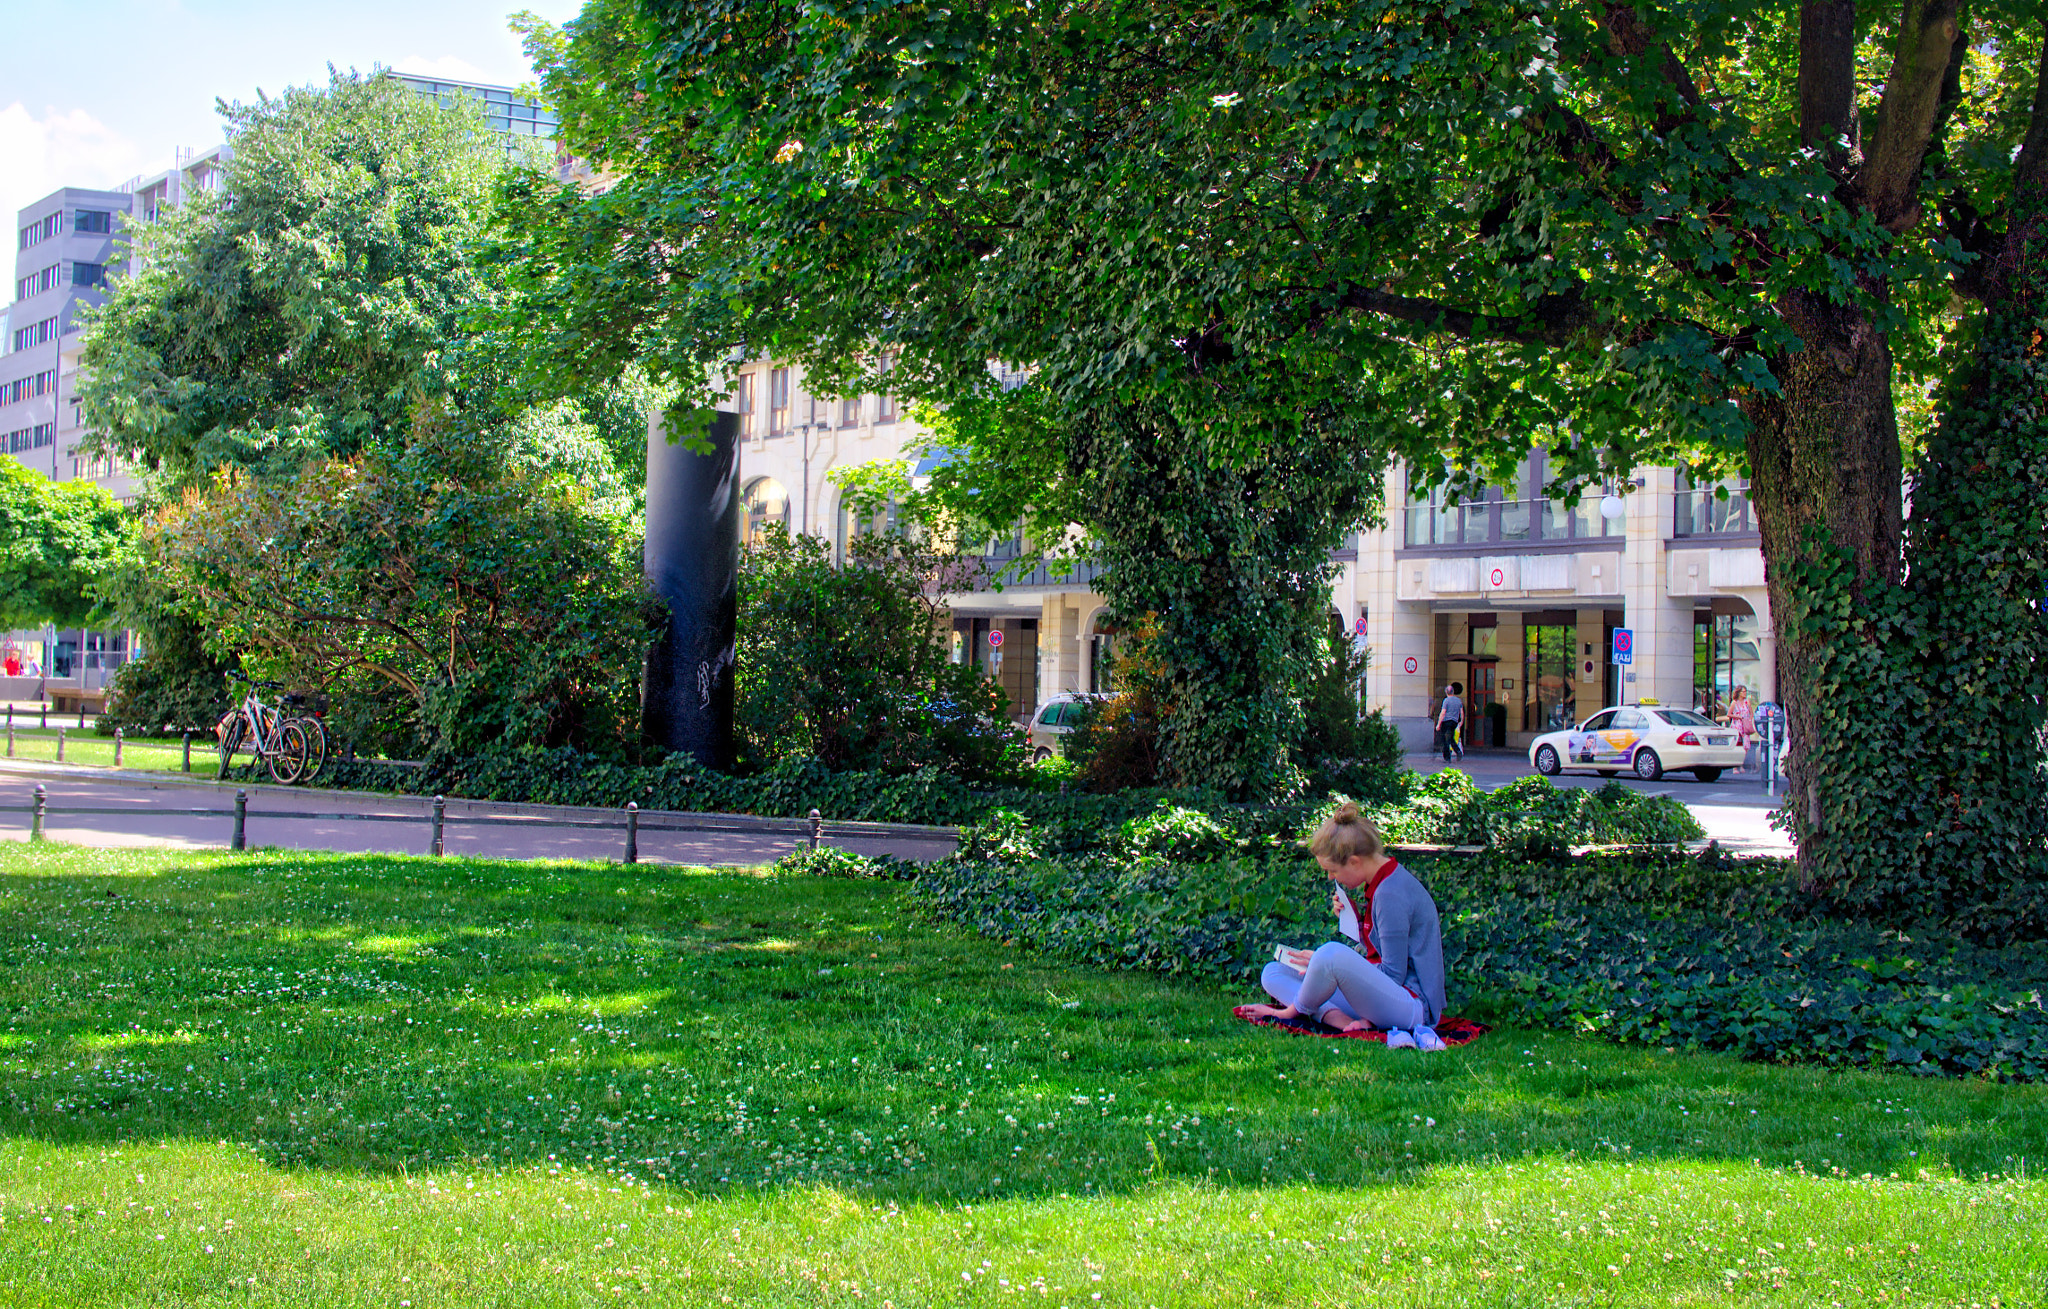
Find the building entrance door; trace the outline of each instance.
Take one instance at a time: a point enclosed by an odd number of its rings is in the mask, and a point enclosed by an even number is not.
[[[1472,656],[1453,656],[1450,661],[1453,679],[1462,682],[1466,689],[1464,696],[1465,710],[1463,738],[1467,745],[1504,746],[1505,739],[1495,739],[1497,719],[1490,711],[1497,698],[1497,660]]]

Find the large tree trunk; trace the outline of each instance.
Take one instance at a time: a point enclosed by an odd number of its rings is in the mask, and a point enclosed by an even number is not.
[[[1793,759],[1787,804],[1805,875],[1814,877],[1826,863],[1819,845],[1828,838],[1826,791],[1839,746],[1841,689],[1827,678],[1809,628],[1826,596],[1814,594],[1817,565],[1836,575],[1846,565],[1851,603],[1868,604],[1900,581],[1902,467],[1888,341],[1866,313],[1801,294],[1776,306],[1805,343],[1804,351],[1772,361],[1783,392],[1748,402],[1751,499],[1759,524],[1777,643],[1778,693],[1786,710]]]

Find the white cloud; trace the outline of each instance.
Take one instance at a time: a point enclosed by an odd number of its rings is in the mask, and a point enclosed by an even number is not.
[[[112,189],[149,166],[139,143],[112,129],[84,109],[61,111],[48,107],[39,118],[18,101],[0,109],[0,158],[9,162],[0,172],[0,213],[10,229],[19,210],[65,186]]]
[[[409,55],[394,65],[396,72],[446,80],[488,84],[492,79],[476,66],[456,56],[447,55],[431,60],[419,55]]]

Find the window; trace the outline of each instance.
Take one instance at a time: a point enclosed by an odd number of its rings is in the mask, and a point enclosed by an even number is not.
[[[1612,726],[1616,711],[1606,710],[1595,715],[1583,724],[1582,731],[1603,731]]]
[[[16,299],[26,299],[55,288],[60,284],[61,265],[53,265],[38,272],[17,280]]]
[[[54,422],[15,430],[7,434],[4,439],[5,447],[8,452],[18,454],[25,451],[51,446],[54,442]]]
[[[1673,726],[1688,727],[1712,727],[1716,725],[1712,720],[1694,711],[1682,709],[1662,709],[1654,712],[1654,716]]]
[[[20,229],[20,241],[19,248],[26,249],[62,232],[63,228],[63,213],[59,211]]]
[[[111,229],[111,211],[79,209],[75,215],[74,231],[81,233],[109,233]]]
[[[1468,653],[1477,656],[1498,657],[1498,638],[1499,630],[1497,626],[1483,627],[1474,626],[1468,629]]]
[[[1674,499],[1674,537],[1745,534],[1757,531],[1747,496],[1748,484],[1742,481],[1727,481],[1703,487],[1692,487],[1689,475],[1681,470]]]
[[[49,394],[57,389],[57,371],[52,369],[0,385],[0,404],[9,404]]]
[[[105,264],[79,261],[74,261],[71,266],[72,274],[71,279],[74,286],[85,287],[103,287],[106,282]]]
[[[762,542],[774,526],[788,527],[789,496],[787,490],[776,479],[764,477],[756,479],[747,486],[742,498],[743,517],[741,538],[743,546],[753,546]]]
[[[1711,718],[1723,716],[1737,686],[1748,688],[1752,704],[1771,697],[1760,683],[1761,659],[1755,614],[1718,614],[1702,611],[1695,615],[1694,680],[1694,710]]]
[[[894,395],[885,393],[877,395],[876,424],[892,424],[897,421],[897,404]],[[878,374],[885,380],[894,371],[897,356],[892,353],[884,357]]]
[[[848,502],[848,497],[842,496],[838,507],[836,541],[838,558],[842,562],[849,557],[849,545],[860,536],[894,533],[898,526],[898,507],[893,498],[885,508],[870,514],[856,514]]]
[[[736,380],[733,399],[736,413],[739,417],[739,428],[741,437],[751,437],[755,432],[753,417],[754,411],[754,375],[742,374]]]
[[[1115,652],[1115,626],[1107,616],[1099,616],[1093,621],[1089,644],[1090,690],[1097,694],[1109,694],[1114,692]]]
[[[840,427],[854,427],[859,425],[861,413],[861,400],[858,396],[842,399],[841,406]]]
[[[769,406],[770,412],[768,434],[772,435],[783,434],[790,430],[790,380],[788,368],[776,368],[769,373]]]
[[[1575,715],[1576,626],[1531,615],[1524,618],[1523,731],[1550,731],[1565,727]]]
[[[1625,708],[1615,711],[1612,727],[1618,731],[1641,731],[1650,726],[1647,715],[1641,709]]]
[[[46,342],[56,337],[58,319],[54,316],[38,323],[17,330],[14,334],[13,349],[18,352]]]

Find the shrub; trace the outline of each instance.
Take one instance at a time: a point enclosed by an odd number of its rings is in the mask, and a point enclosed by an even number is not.
[[[1667,854],[1536,860],[1492,854],[1410,860],[1442,911],[1453,1010],[1486,1020],[1599,1033],[1614,1039],[1722,1050],[1769,1061],[1871,1066],[2026,1080],[2048,1079],[2048,1018],[2039,997],[2048,976],[2048,948],[1988,950],[1938,930],[1907,934],[1826,916],[1823,903],[1793,889],[1788,863]],[[926,868],[911,890],[924,909],[992,935],[1100,967],[1138,968],[1252,985],[1274,942],[1309,945],[1330,936],[1324,880],[1306,858],[1291,853],[1256,859],[1234,853],[1197,862],[1099,850],[1072,857],[995,857],[990,843]]]
[[[917,864],[891,856],[869,856],[843,849],[822,845],[816,849],[803,848],[784,856],[773,865],[774,871],[780,875],[873,880],[909,880],[916,876],[919,868]]]
[[[948,616],[934,598],[946,560],[901,536],[856,537],[844,566],[834,564],[828,542],[774,530],[744,554],[740,569],[735,722],[747,763],[764,768],[800,758],[816,759],[835,771],[906,772],[932,764],[976,783],[1013,783],[1022,780],[1027,753],[1001,690],[970,663],[953,663],[939,638]]]

